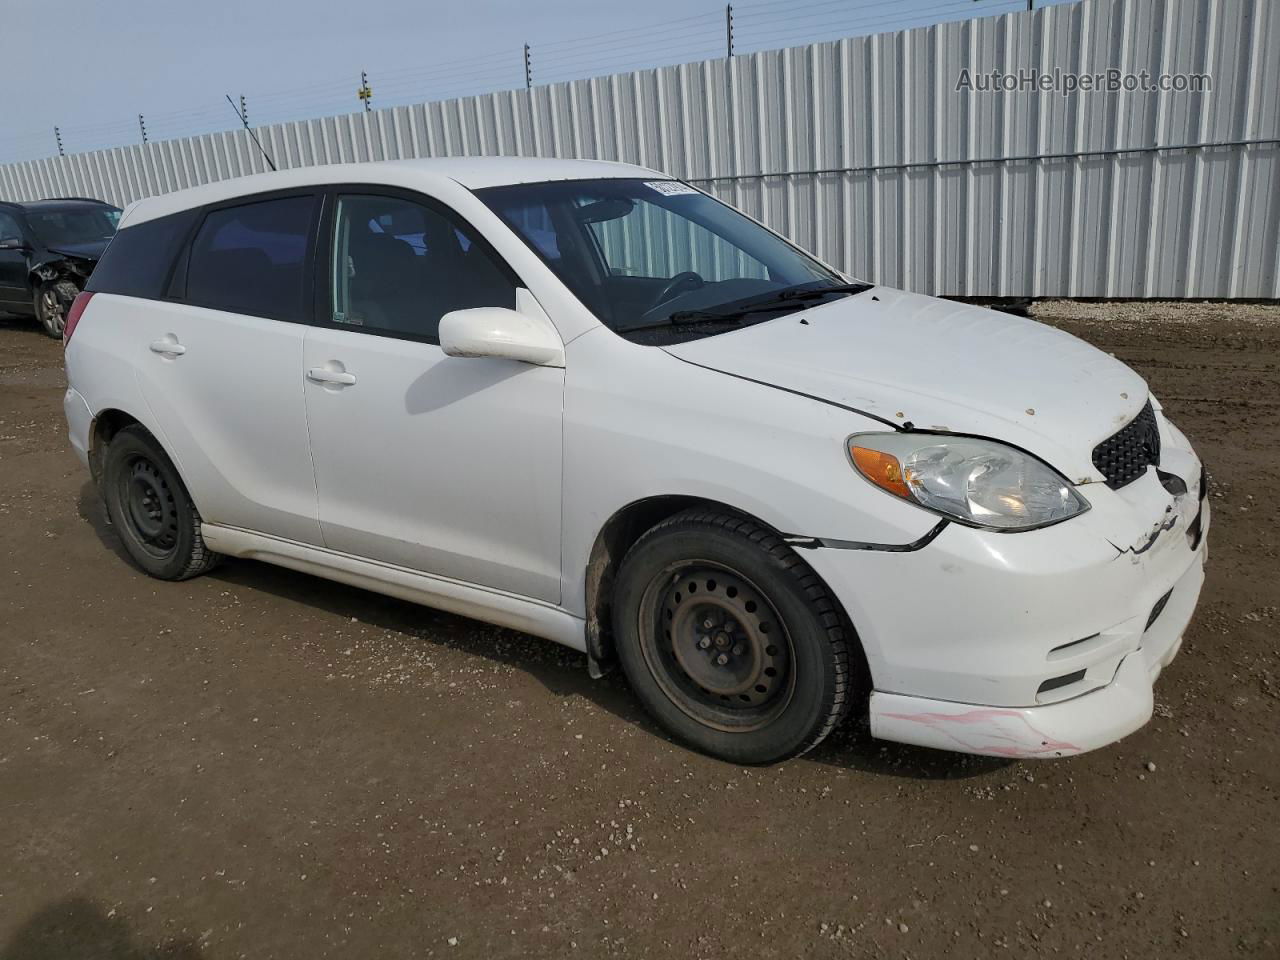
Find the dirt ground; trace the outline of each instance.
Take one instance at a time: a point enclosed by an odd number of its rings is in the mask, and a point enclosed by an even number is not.
[[[1134,364],[1211,465],[1214,515],[1208,584],[1182,654],[1159,680],[1154,721],[1116,746],[1074,759],[1034,763],[992,761],[875,743],[844,729],[808,757],[769,769],[740,769],[689,752],[661,736],[617,677],[589,681],[582,657],[540,641],[258,563],[232,560],[208,577],[177,585],[151,581],[130,566],[64,436],[60,347],[20,319],[0,325],[0,960],[221,960],[225,958],[556,957],[1188,957],[1280,956],[1280,561],[1280,308],[1043,304],[1036,313]]]

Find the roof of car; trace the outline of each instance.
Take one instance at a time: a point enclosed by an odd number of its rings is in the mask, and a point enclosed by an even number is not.
[[[30,210],[51,210],[81,207],[87,205],[108,207],[115,209],[112,205],[104,201],[92,198],[78,197],[68,197],[66,198],[51,198],[29,201],[0,201],[0,205]]]
[[[615,178],[633,178],[639,176],[666,176],[648,168],[621,162],[575,159],[489,156],[474,157],[457,157],[390,161],[387,166],[402,166],[448,177],[471,189],[480,189],[493,186],[560,180]]]
[[[121,226],[128,226],[202,205],[275,190],[339,183],[358,183],[406,186],[429,186],[433,181],[450,180],[472,190],[496,186],[561,180],[634,178],[639,177],[668,179],[667,175],[636,165],[607,161],[547,158],[461,156],[457,157],[401,160],[311,166],[224,180],[139,201],[127,210]]]

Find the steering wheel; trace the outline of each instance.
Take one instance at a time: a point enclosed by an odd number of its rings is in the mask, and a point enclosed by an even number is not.
[[[673,277],[662,289],[654,301],[652,309],[673,298],[678,294],[699,289],[705,286],[705,281],[700,275],[692,271],[684,271]]]

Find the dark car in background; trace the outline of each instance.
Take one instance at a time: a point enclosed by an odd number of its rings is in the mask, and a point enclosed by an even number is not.
[[[0,202],[0,311],[34,316],[49,336],[61,339],[67,313],[73,300],[83,287],[114,233],[121,214],[120,209],[102,201],[83,198],[70,198],[20,202]]]

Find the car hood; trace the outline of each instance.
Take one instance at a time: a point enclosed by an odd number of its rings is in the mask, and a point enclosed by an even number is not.
[[[1104,479],[1092,464],[1092,449],[1139,413],[1149,398],[1144,380],[1115,358],[1068,334],[1035,321],[960,303],[878,287],[869,291],[737,331],[665,348],[671,355],[700,366],[864,412],[900,427],[983,436],[1008,442],[1036,454],[1078,484]]]
[[[65,243],[49,248],[50,252],[64,256],[97,261],[101,258],[110,240],[101,240],[78,243]]]

